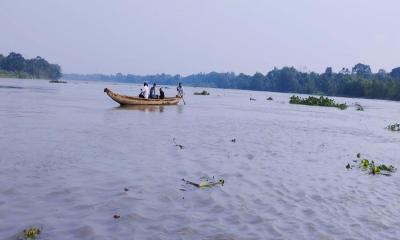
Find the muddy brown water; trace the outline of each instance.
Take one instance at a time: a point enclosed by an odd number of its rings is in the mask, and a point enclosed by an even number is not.
[[[400,166],[400,133],[390,132],[383,128],[390,123],[400,122],[400,103],[388,101],[340,98],[334,98],[339,102],[346,102],[351,106],[345,111],[333,108],[292,105],[287,102],[292,94],[215,89],[205,89],[212,94],[208,96],[195,96],[191,93],[204,89],[186,88],[186,105],[154,107],[121,108],[103,93],[105,86],[124,94],[136,94],[141,86],[128,84],[69,82],[65,84],[52,84],[47,81],[0,79],[0,239],[10,239],[27,226],[41,226],[43,239],[400,239],[400,181],[399,172],[389,176],[371,176],[357,169],[346,170],[345,165],[352,162],[358,153],[377,162]],[[225,185],[202,189],[183,184],[182,178],[195,182],[212,177],[225,180]],[[366,111],[357,111],[353,105],[357,101]],[[173,87],[166,90],[166,96],[175,94]],[[184,148],[177,147],[172,138]],[[273,101],[265,100],[271,96]]]

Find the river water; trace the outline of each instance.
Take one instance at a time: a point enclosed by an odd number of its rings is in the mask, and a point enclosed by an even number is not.
[[[14,239],[17,233],[30,226],[39,226],[42,230],[41,239],[287,239],[400,239],[400,172],[387,176],[374,176],[355,168],[348,170],[344,166],[356,159],[357,152],[377,162],[400,166],[400,133],[386,131],[385,126],[400,120],[400,103],[388,101],[341,98],[334,99],[352,105],[346,110],[288,104],[290,94],[216,89],[208,89],[210,96],[193,96],[193,91],[203,90],[186,87],[185,105],[144,108],[121,108],[103,93],[104,86],[125,94],[136,94],[141,86],[128,84],[71,82],[64,84],[52,84],[47,81],[0,79],[0,239]],[[202,189],[185,184],[181,178],[197,182],[204,178],[225,179],[225,185]],[[365,107],[365,112],[357,111],[353,105],[356,101]],[[166,95],[176,94],[172,87],[166,90]],[[274,101],[266,100],[270,95]]]

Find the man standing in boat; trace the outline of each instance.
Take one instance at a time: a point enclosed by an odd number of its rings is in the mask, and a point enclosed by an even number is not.
[[[147,99],[149,98],[149,90],[148,85],[145,81],[144,83],[144,86],[142,91],[139,96],[139,97]]]
[[[183,88],[181,83],[179,81],[177,89],[177,96],[179,97],[183,97]]]

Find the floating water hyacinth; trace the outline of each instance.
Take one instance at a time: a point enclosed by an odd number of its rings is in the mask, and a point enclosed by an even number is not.
[[[390,130],[391,131],[400,131],[400,124],[398,123],[394,123],[396,124],[391,124],[386,127],[386,129]]]
[[[290,99],[289,103],[293,104],[297,104],[315,106],[335,107],[336,107],[342,110],[346,109],[347,107],[348,106],[344,103],[339,104],[337,103],[332,99],[330,99],[327,97],[320,96],[319,98],[311,96],[310,96],[307,98],[301,98],[298,96],[293,95]]]
[[[361,155],[359,152],[357,155],[357,159],[359,159],[354,161],[354,162],[359,163],[358,167],[365,171],[366,171],[370,172],[368,173],[373,175],[380,174],[390,176],[390,173],[392,173],[396,171],[397,170],[394,166],[390,165],[389,166],[384,164],[376,165],[374,161],[372,160],[365,159],[361,159]],[[346,169],[353,169],[351,168],[356,166],[354,165],[346,164]]]
[[[64,84],[68,82],[61,80],[50,80],[49,83],[64,83]]]
[[[205,90],[204,90],[200,92],[194,92],[194,95],[210,95],[210,93]]]
[[[31,228],[24,229],[21,234],[18,235],[17,239],[20,240],[34,240],[38,238],[41,232],[40,228],[36,227],[29,227]]]

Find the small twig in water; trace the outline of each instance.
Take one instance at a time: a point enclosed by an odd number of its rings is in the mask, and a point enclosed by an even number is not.
[[[178,148],[183,149],[184,147],[184,146],[176,143],[175,138],[173,138],[173,141],[176,147],[180,147]]]
[[[223,186],[224,185],[224,181],[225,180],[221,179],[216,182],[211,182],[207,180],[206,181],[202,181],[198,184],[199,183],[195,183],[184,179],[181,180],[188,184],[192,185],[198,188],[212,187],[217,185],[220,184]]]
[[[199,184],[186,180],[183,178],[182,177],[182,181],[183,181],[188,184],[190,184],[194,186],[199,188],[201,186]]]

